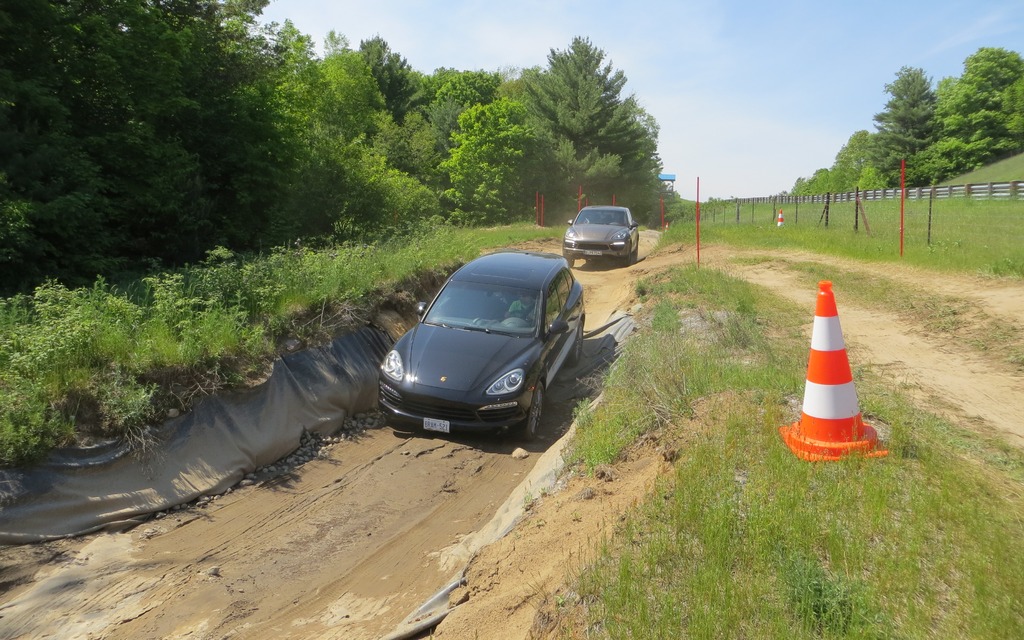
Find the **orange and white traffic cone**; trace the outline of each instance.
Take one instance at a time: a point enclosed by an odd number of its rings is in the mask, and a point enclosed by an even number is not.
[[[783,211],[781,208],[778,212],[777,221],[777,227],[779,227],[783,226],[784,222]]]
[[[801,420],[788,426],[779,427],[784,443],[800,458],[811,461],[834,461],[847,454],[859,453],[869,457],[881,457],[887,455],[888,451],[876,450],[877,436],[875,429],[864,423],[860,411],[840,325],[831,281],[820,281],[817,299]]]

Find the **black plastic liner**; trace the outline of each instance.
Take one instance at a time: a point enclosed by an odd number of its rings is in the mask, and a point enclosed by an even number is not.
[[[203,495],[222,493],[257,468],[275,462],[298,448],[304,431],[328,436],[338,430],[348,416],[376,408],[378,366],[393,342],[385,332],[366,327],[326,345],[282,357],[274,363],[272,374],[265,383],[249,391],[212,396],[197,403],[191,412],[153,428],[154,446],[141,453],[114,441],[89,448],[56,450],[40,465],[25,469],[0,469],[0,544],[30,543],[133,525],[150,514],[189,502]]]

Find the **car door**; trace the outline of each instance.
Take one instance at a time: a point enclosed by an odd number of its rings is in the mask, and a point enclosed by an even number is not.
[[[626,214],[627,222],[630,232],[632,247],[638,250],[639,240],[639,225],[631,215],[631,211],[627,208]]]
[[[562,341],[563,334],[551,332],[552,324],[561,317],[564,303],[564,297],[560,277],[556,276],[548,285],[544,300],[544,316],[541,330],[543,335],[542,361],[549,381],[557,367],[557,359]]]
[[[546,295],[544,325],[543,329],[545,333],[543,357],[547,371],[547,383],[551,381],[568,357],[577,329],[583,318],[582,307],[581,286],[579,292],[574,291],[573,285],[575,281],[569,269],[563,269],[553,278]],[[550,331],[552,324],[560,320],[568,323],[568,330],[556,333]]]
[[[570,338],[584,320],[584,306],[582,285],[578,284],[570,269],[563,269],[559,277],[564,281],[559,291],[564,291],[565,295],[565,300],[563,303],[563,316],[569,324],[570,329],[569,332]]]

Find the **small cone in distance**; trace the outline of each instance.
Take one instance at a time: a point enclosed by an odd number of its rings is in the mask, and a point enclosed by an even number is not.
[[[784,222],[783,211],[781,208],[778,213],[777,220],[777,227],[779,227],[783,226]]]
[[[788,426],[780,427],[780,433],[787,446],[800,458],[812,461],[834,461],[847,454],[858,453],[872,457],[886,456],[888,451],[876,450],[877,434],[872,427],[864,423],[861,415],[840,325],[831,281],[820,281],[819,286],[801,420]]]

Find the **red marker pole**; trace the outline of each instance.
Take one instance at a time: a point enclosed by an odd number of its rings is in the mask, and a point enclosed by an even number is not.
[[[900,211],[900,255],[902,258],[904,251],[904,233],[905,229],[904,220],[904,205],[906,193],[905,180],[905,158],[901,162],[901,188]]]
[[[697,264],[699,267],[700,261],[700,198],[699,194],[700,184],[699,177],[697,177],[696,186],[696,207],[695,211],[696,225],[696,250]]]

